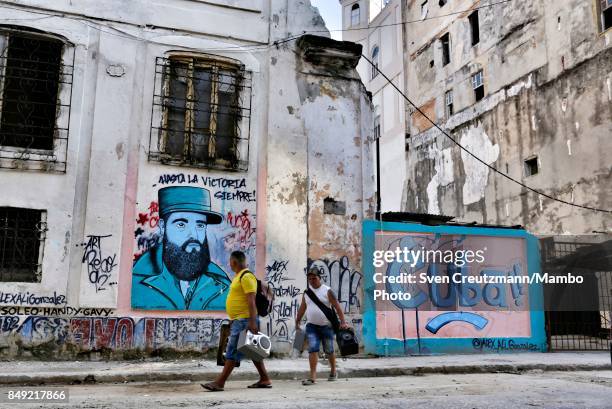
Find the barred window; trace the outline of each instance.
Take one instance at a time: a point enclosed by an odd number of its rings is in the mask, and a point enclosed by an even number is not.
[[[0,29],[0,168],[19,168],[35,170],[47,170],[65,172],[67,146],[69,110],[72,78],[72,66],[64,64],[65,42],[56,38],[34,30],[3,25]]]
[[[158,58],[156,66],[156,91],[154,96],[149,159],[169,164],[229,170],[248,170],[248,145],[250,126],[251,81],[250,74],[240,65],[232,61],[208,57],[175,56],[168,58]]]
[[[24,208],[0,207],[0,282],[41,282],[43,250],[46,231],[46,211]]]

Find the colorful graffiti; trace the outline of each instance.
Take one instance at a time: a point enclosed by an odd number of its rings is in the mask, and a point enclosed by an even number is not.
[[[145,240],[147,249],[134,263],[132,274],[132,305],[133,309],[158,310],[224,310],[226,297],[229,290],[230,279],[220,266],[212,261],[207,236],[207,226],[221,223],[223,219],[220,213],[212,211],[210,192],[206,189],[189,186],[171,186],[159,189],[157,206],[150,205],[148,214],[139,214],[138,224],[149,223],[150,227],[157,225],[157,239],[154,245],[149,248],[151,241]]]
[[[535,288],[514,281],[506,282],[498,278],[522,278],[535,270],[538,253],[537,240],[522,230],[480,228],[449,226],[425,226],[414,224],[375,223],[367,221],[364,225],[364,269],[365,279],[363,320],[366,351],[379,354],[394,354],[521,350],[545,350],[545,340],[542,312],[529,309],[543,297]],[[391,297],[401,294],[409,297]],[[482,342],[473,340],[495,340]]]
[[[204,350],[214,347],[218,344],[218,336],[222,319],[181,318],[143,318],[138,320],[128,317],[75,317],[71,318],[28,316],[0,316],[0,332],[5,336],[16,333],[23,345],[35,345],[53,341],[59,348],[64,344],[71,344],[81,351],[93,351],[105,349],[120,350],[153,350],[163,348],[171,348],[177,350]]]
[[[309,262],[308,268],[318,268],[321,273],[322,280],[327,285],[335,292],[338,300],[343,307],[345,313],[360,312],[360,298],[359,294],[362,280],[362,274],[356,270],[351,270],[348,257],[344,256],[337,260],[331,261],[321,259]]]

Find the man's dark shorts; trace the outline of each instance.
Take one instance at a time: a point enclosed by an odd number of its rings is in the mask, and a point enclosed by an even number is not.
[[[227,347],[225,357],[226,360],[232,360],[238,362],[240,362],[243,357],[241,353],[237,351],[237,346],[240,335],[241,332],[248,328],[249,321],[248,317],[244,319],[238,319],[231,321],[230,332],[228,339]],[[257,324],[259,327],[259,319],[257,319]]]
[[[330,354],[334,353],[334,332],[331,326],[327,325],[322,326],[309,323],[306,326],[306,336],[308,343],[308,352],[310,353],[319,352],[321,341],[323,344],[323,349],[326,354]]]

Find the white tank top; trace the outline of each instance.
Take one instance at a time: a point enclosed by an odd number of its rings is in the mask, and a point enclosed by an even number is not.
[[[306,301],[306,307],[307,305],[306,314],[307,322],[312,324],[319,325],[331,325],[329,321],[324,314],[316,304],[311,299],[307,294],[303,294]],[[331,304],[329,300],[328,293],[330,289],[327,285],[322,284],[319,288],[315,289],[311,287],[309,287],[321,301],[324,305],[331,308]]]

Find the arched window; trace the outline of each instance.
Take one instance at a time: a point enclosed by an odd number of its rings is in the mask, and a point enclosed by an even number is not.
[[[375,46],[372,51],[371,55],[371,59],[373,64],[371,72],[371,79],[373,79],[378,75],[379,59],[379,47]]]
[[[360,7],[358,3],[354,3],[351,9],[351,26],[355,26],[359,25],[360,21]]]

